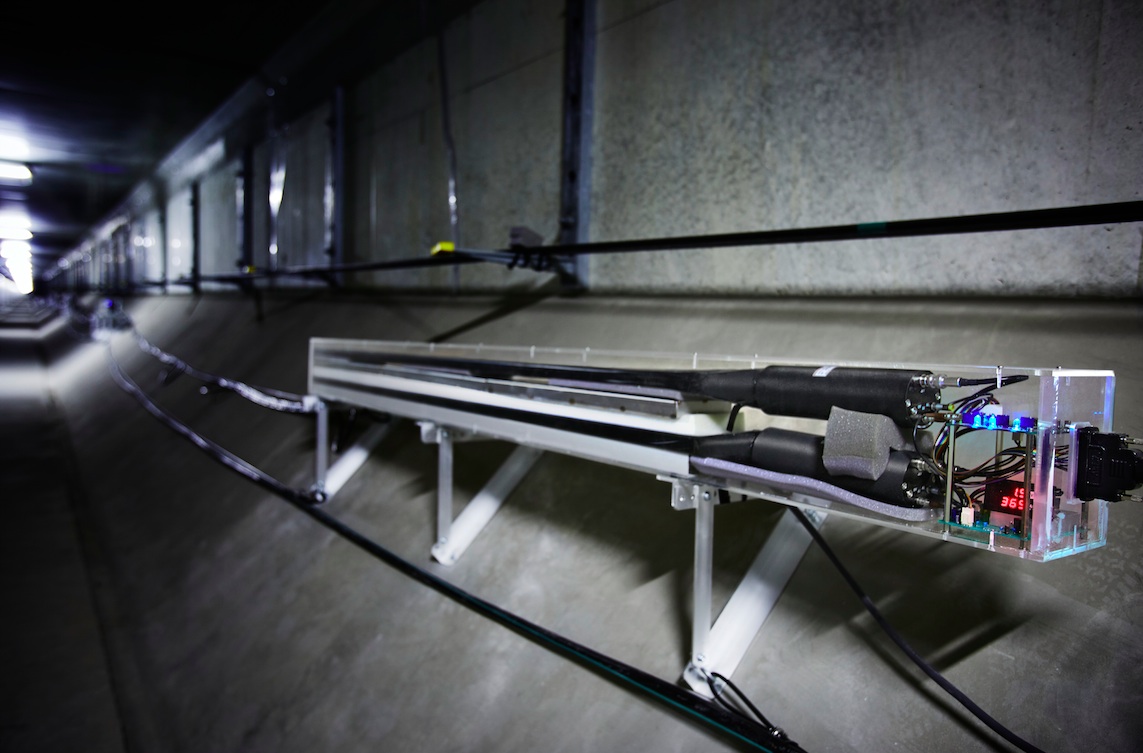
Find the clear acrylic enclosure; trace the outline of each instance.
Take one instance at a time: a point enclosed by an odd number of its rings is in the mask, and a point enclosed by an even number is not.
[[[915,416],[900,427],[905,449],[929,480],[924,500],[904,518],[874,507],[852,506],[841,496],[792,491],[761,478],[711,478],[709,472],[695,472],[707,482],[743,494],[860,519],[883,526],[1043,562],[1101,546],[1106,542],[1108,501],[1100,499],[1083,500],[1076,496],[1076,477],[1080,471],[1076,433],[1084,427],[1111,432],[1115,380],[1113,372],[1080,369],[905,363],[812,362],[753,356],[595,350],[597,349],[438,344],[407,342],[316,339],[311,342],[311,390],[320,395],[312,375],[316,365],[351,362],[355,354],[370,355],[374,364],[385,354],[411,356],[425,361],[455,359],[538,365],[679,372],[757,370],[772,366],[814,367],[815,375],[836,368],[896,369],[925,374],[937,397],[914,410]],[[770,415],[750,407],[744,409],[736,430],[785,427],[822,435],[830,428],[825,420]],[[731,413],[730,402],[684,396],[694,411]],[[628,406],[612,407],[613,420],[620,423]],[[592,388],[605,393],[617,387],[600,383]],[[528,399],[545,399],[543,392],[531,392]]]

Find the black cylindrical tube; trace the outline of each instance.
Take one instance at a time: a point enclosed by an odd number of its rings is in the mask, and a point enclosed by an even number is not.
[[[458,370],[483,378],[525,378],[554,379],[660,388],[759,408],[768,414],[793,417],[827,419],[833,406],[853,411],[885,415],[901,424],[913,419],[912,407],[933,402],[939,398],[937,390],[913,379],[930,372],[904,369],[818,366],[768,366],[764,368],[720,371],[684,370],[633,370],[569,364],[524,363],[450,357],[410,353],[348,353],[328,352],[325,356],[362,364],[413,364],[442,369]]]
[[[910,464],[914,454],[903,451],[891,451],[887,467],[878,479],[874,480],[830,474],[823,463],[824,438],[817,435],[769,427],[757,432],[746,432],[698,438],[693,454],[736,462],[779,473],[805,477],[825,482],[863,496],[899,506],[913,507],[917,504],[905,494],[908,488],[916,486]]]
[[[914,383],[914,378],[929,372],[914,370],[846,367],[770,366],[760,370],[746,371],[709,372],[702,375],[702,393],[711,397],[750,404],[771,415],[821,419],[827,419],[833,406],[855,411],[884,415],[902,423],[911,419],[911,407],[924,397],[923,386]],[[750,400],[741,399],[744,394],[750,394]]]

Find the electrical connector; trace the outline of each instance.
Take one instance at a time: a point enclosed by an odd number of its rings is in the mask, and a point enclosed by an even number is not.
[[[1127,446],[1138,443],[1125,435],[1099,432],[1096,427],[1081,427],[1076,430],[1076,449],[1078,453],[1076,460],[1076,483],[1075,496],[1084,501],[1103,499],[1114,502],[1119,501],[1129,492],[1143,485],[1143,451]]]

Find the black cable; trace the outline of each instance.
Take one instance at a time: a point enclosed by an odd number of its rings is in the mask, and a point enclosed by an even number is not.
[[[996,384],[996,378],[958,378],[956,382],[957,387],[985,385]],[[1026,381],[1029,377],[1026,375],[1010,375],[1012,376],[1002,377],[998,386],[1000,387],[1019,382]]]
[[[198,277],[200,282],[243,284],[257,280],[287,277],[310,278],[321,278],[337,273],[378,272],[439,267],[454,267],[458,265],[487,262],[509,265],[513,255],[497,251],[474,251],[451,252],[433,256],[371,262],[360,262],[319,266],[301,266],[234,274],[202,275]],[[192,278],[178,278],[169,283],[176,285],[193,285]]]
[[[443,595],[527,637],[640,690],[661,702],[709,725],[720,732],[767,753],[804,753],[803,749],[792,741],[775,737],[769,729],[749,719],[726,711],[695,693],[586,647],[494,605],[408,562],[315,505],[320,500],[316,494],[289,487],[186,426],[160,408],[123,372],[108,345],[111,374],[117,384],[140,403],[152,416],[218,461],[276,495],[339,536],[398,571],[432,588]]]
[[[243,382],[222,377],[196,368],[174,355],[159,348],[150,342],[139,332],[130,316],[111,299],[107,299],[106,307],[110,310],[114,328],[130,330],[140,349],[176,371],[208,384],[230,391],[260,406],[274,410],[292,413],[315,413],[322,402],[314,397],[272,389],[254,387]],[[94,313],[81,312],[89,330],[100,330],[100,316]],[[69,324],[75,310],[69,307]]]
[[[727,677],[717,672],[710,672],[708,675],[708,683],[713,691],[716,687],[714,680],[720,681],[728,687],[732,689],[739,699],[745,703],[752,713],[766,726],[776,735],[781,736],[784,734],[781,730],[768,720],[743,691]]]
[[[736,421],[740,412],[743,407],[743,403],[734,403],[728,417],[726,432],[733,432]],[[729,504],[731,501],[729,491],[725,488],[718,488],[719,504]]]
[[[232,392],[260,406],[274,410],[291,413],[315,413],[318,409],[321,402],[313,397],[264,388],[256,388],[242,382],[215,375],[193,367],[181,359],[155,346],[132,327],[132,331],[139,348],[163,363],[198,380]]]
[[[573,255],[753,246],[930,236],[1022,230],[1143,221],[1143,201],[1124,202],[1012,212],[852,224],[846,225],[744,232],[708,235],[608,241],[535,247],[528,251],[535,255]]]
[[[1017,735],[986,712],[942,675],[916,652],[884,617],[825,541],[821,534],[800,508],[790,507],[791,512],[812,537],[887,636],[930,678],[983,723],[1014,746],[1027,753],[1043,753],[1043,751]]]
[[[173,418],[151,400],[134,381],[124,373],[108,346],[109,360],[111,375],[119,387],[134,397],[152,415],[168,427],[190,441],[213,458],[248,479],[295,504],[307,506],[323,501],[319,494],[298,490],[286,485],[212,441],[198,434]]]
[[[728,432],[733,432],[738,415],[743,407],[743,403],[735,403],[732,408],[729,414],[726,430]]]
[[[801,228],[690,236],[590,242],[531,247],[524,251],[526,262],[520,265],[520,248],[489,249],[457,248],[454,252],[427,257],[416,257],[389,261],[289,268],[234,275],[202,275],[174,280],[170,284],[191,285],[201,282],[243,284],[253,280],[280,277],[325,277],[337,273],[363,271],[384,271],[485,262],[499,263],[511,268],[527,266],[541,272],[551,269],[551,257],[623,253],[772,245],[948,235],[1124,223],[1143,221],[1143,200],[1024,211]]]
[[[974,386],[978,384],[982,384],[989,385],[968,396],[952,401],[951,405],[960,405],[989,394],[996,389],[995,385],[996,379],[975,379],[973,380],[962,380],[958,386]],[[1014,375],[1007,377],[1002,377],[1000,385],[1001,387],[1025,381],[1029,378],[1027,375]]]

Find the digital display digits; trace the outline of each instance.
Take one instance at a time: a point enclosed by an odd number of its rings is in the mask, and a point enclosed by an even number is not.
[[[996,512],[1012,514],[1021,514],[1025,511],[1028,501],[1026,497],[1026,490],[1023,481],[1008,480],[992,483],[986,486],[983,505],[984,509]]]

